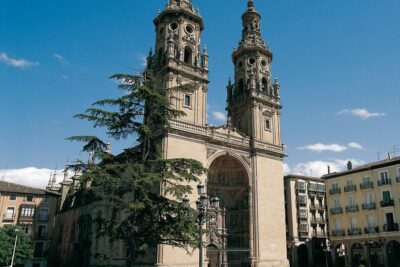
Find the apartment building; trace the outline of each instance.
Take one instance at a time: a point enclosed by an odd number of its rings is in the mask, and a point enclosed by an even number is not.
[[[357,266],[361,261],[365,261],[368,266],[400,266],[400,234],[399,230],[400,214],[400,157],[395,157],[353,168],[352,163],[348,162],[347,171],[327,174],[322,177],[326,182],[327,193],[328,217],[330,222],[331,240],[334,258],[338,266],[344,266],[345,261],[352,266]],[[345,248],[345,257],[341,257],[340,247]]]
[[[59,205],[59,194],[51,191],[33,188],[12,183],[0,181],[0,227],[11,224],[21,227],[31,238],[34,251],[34,258],[28,261],[25,266],[28,267],[42,267],[46,266],[46,252],[50,243],[50,239],[52,232],[55,214]]]
[[[324,180],[314,177],[294,175],[284,176],[285,194],[286,223],[287,235],[288,256],[292,267],[324,266],[329,255],[325,252],[327,236],[327,225],[325,203],[325,187]]]

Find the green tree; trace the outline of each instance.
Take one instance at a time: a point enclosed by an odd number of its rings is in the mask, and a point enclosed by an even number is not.
[[[14,246],[16,237],[16,229],[19,229],[17,244],[15,254],[14,263],[19,264],[23,263],[27,259],[32,258],[33,252],[31,242],[28,237],[26,233],[21,229],[11,225],[6,225],[0,228],[0,266],[10,265]]]
[[[186,114],[171,107],[167,99],[181,91],[185,92],[193,90],[194,84],[178,86],[167,90],[159,87],[159,82],[150,69],[139,75],[116,74],[110,78],[121,81],[119,88],[123,91],[121,96],[115,99],[107,99],[98,101],[83,114],[76,115],[77,118],[87,120],[93,123],[95,127],[104,127],[110,137],[116,139],[137,138],[139,144],[132,148],[128,148],[118,155],[111,155],[106,152],[106,143],[96,136],[75,136],[67,139],[84,142],[83,150],[92,153],[94,162],[87,164],[80,163],[70,167],[84,171],[81,177],[81,189],[73,196],[75,205],[85,205],[94,201],[106,201],[112,204],[111,216],[99,215],[95,220],[99,226],[99,234],[108,236],[113,240],[123,240],[127,247],[127,266],[131,266],[137,258],[150,248],[154,248],[159,244],[173,245],[185,249],[189,252],[198,245],[198,226],[191,210],[185,210],[182,203],[182,198],[187,194],[191,194],[192,190],[191,184],[199,181],[199,177],[207,172],[200,162],[190,159],[181,158],[177,159],[162,159],[160,151],[161,137],[170,120]]]

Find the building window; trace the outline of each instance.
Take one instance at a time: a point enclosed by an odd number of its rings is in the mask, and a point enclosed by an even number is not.
[[[43,257],[44,246],[44,242],[36,242],[35,245],[34,252],[34,256],[35,258],[39,258]]]
[[[4,217],[4,220],[14,220],[14,207],[8,207],[6,211],[6,213]]]
[[[390,183],[388,182],[389,178],[388,176],[388,172],[384,171],[386,172],[383,172],[379,173],[379,178],[381,182],[381,183],[386,184]]]
[[[21,212],[21,216],[28,217],[34,217],[35,212],[35,208],[33,207],[28,207],[24,206],[26,207],[22,207]]]
[[[245,80],[241,79],[238,81],[237,94],[239,95],[243,93],[244,89],[244,81]]]
[[[9,200],[16,200],[16,195],[12,194],[14,195],[10,195],[9,197]]]
[[[187,107],[191,107],[191,96],[189,95],[185,95],[184,98],[184,106]]]
[[[38,227],[37,234],[36,238],[39,239],[45,239],[47,236],[47,226],[45,225],[39,225]]]
[[[33,196],[29,195],[26,197],[26,201],[31,202],[33,202]]]
[[[265,130],[270,131],[271,131],[271,119],[269,118],[265,118]]]
[[[185,46],[184,55],[184,62],[189,64],[193,64],[192,55],[193,54],[192,50],[188,45],[186,48]]]
[[[45,196],[42,198],[44,203],[48,203],[49,201],[49,197],[47,196]]]

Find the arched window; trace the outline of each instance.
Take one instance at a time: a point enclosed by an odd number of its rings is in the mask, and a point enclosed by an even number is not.
[[[261,81],[261,91],[267,91],[267,85],[268,83],[266,78],[264,76]]]
[[[188,46],[186,46],[184,52],[184,62],[189,64],[193,64],[192,55],[193,54],[192,49]]]
[[[244,89],[244,80],[242,79],[240,79],[238,83],[238,95],[242,94]]]

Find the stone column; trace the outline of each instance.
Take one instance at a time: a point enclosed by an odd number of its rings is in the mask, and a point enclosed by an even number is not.
[[[254,266],[254,259],[255,261],[254,252],[254,233],[253,210],[254,210],[253,203],[253,190],[252,186],[249,186],[248,189],[248,201],[249,217],[249,221],[248,225],[249,229],[249,257],[251,264],[251,266]]]

